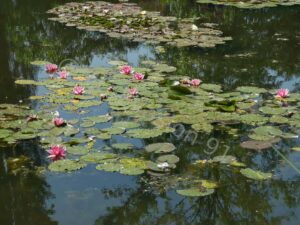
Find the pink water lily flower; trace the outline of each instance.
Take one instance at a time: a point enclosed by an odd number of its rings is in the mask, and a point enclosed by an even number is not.
[[[199,79],[192,79],[190,83],[192,86],[199,86],[201,82],[201,80]]]
[[[55,64],[47,64],[46,67],[46,72],[49,73],[54,73],[58,70],[58,66]]]
[[[65,71],[62,71],[58,72],[59,78],[62,79],[67,79],[67,78],[69,74],[68,72],[64,70]]]
[[[55,118],[54,118],[53,122],[56,127],[60,127],[65,125],[66,124],[64,120],[61,118],[57,117]]]
[[[85,91],[85,89],[78,84],[73,88],[73,93],[76,95],[82,95]]]
[[[138,92],[136,88],[130,88],[129,90],[129,94],[132,96],[137,96],[138,94]]]
[[[138,80],[143,80],[144,78],[144,74],[139,73],[135,73],[134,76],[135,79]]]
[[[52,159],[54,161],[64,158],[65,158],[66,154],[66,148],[63,147],[59,145],[54,145],[48,150],[47,151],[49,154],[48,158]]]
[[[281,89],[277,90],[277,94],[276,97],[280,98],[284,98],[288,97],[289,93],[289,90],[287,89]]]
[[[121,73],[125,75],[128,75],[132,73],[133,72],[133,68],[132,67],[128,65],[125,65],[121,67],[120,72]]]

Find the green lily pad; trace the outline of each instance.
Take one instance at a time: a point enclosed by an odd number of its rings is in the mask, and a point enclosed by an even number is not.
[[[109,172],[116,172],[120,171],[120,170],[122,166],[121,164],[113,163],[103,163],[105,164],[100,164],[96,166],[96,169],[99,170]]]
[[[241,143],[241,147],[247,149],[258,150],[262,150],[267,149],[272,147],[275,143],[280,141],[280,138],[274,138],[267,141],[252,141],[254,140],[246,141]]]
[[[80,124],[80,126],[85,128],[89,127],[93,127],[95,124],[95,122],[91,121],[84,121],[84,122]]]
[[[268,120],[268,118],[260,115],[258,114],[243,114],[245,115],[241,115],[240,118],[242,122],[250,125],[260,125],[266,123]]]
[[[126,175],[139,175],[144,173],[144,170],[137,168],[122,168],[121,170],[120,168],[120,173]]]
[[[252,130],[253,132],[253,134],[251,135],[249,135],[249,137],[255,140],[268,140],[272,139],[277,136],[281,136],[283,134],[281,130],[279,128],[272,126],[260,126],[262,127],[258,127]]]
[[[267,90],[263,88],[254,87],[250,86],[243,86],[239,87],[235,90],[246,93],[251,93],[258,94],[267,92]]]
[[[16,84],[27,85],[36,85],[37,82],[33,80],[16,80],[15,82]]]
[[[281,115],[285,113],[286,111],[286,109],[284,108],[278,108],[266,106],[262,107],[260,107],[259,110],[265,114],[277,115]]]
[[[133,149],[134,147],[134,145],[130,143],[114,143],[116,144],[112,144],[111,147],[115,149],[125,150],[129,149]]]
[[[168,153],[173,151],[177,148],[171,143],[156,143],[148,145],[145,148],[146,152],[152,153],[150,152],[159,153],[157,154],[162,153]]]
[[[218,183],[214,181],[201,179],[202,180],[195,180],[194,182],[198,184],[199,182],[201,186],[202,187],[203,187],[207,189],[213,189],[218,187]]]
[[[84,118],[84,120],[93,121],[91,122],[98,123],[102,123],[110,121],[112,118],[111,116],[107,115],[99,115],[101,116],[96,116],[88,117]]]
[[[158,129],[133,129],[126,132],[126,135],[133,138],[150,138],[157,137],[163,134],[164,132],[164,130]]]
[[[55,172],[69,172],[81,169],[87,166],[86,164],[81,162],[67,159],[63,159],[65,160],[59,160],[54,162],[49,165],[49,170]]]
[[[110,153],[103,153],[98,152],[94,153],[90,153],[85,155],[80,158],[81,161],[92,163],[100,163],[106,160],[111,159],[116,159],[118,156],[116,154]]]
[[[121,127],[112,127],[108,128],[102,129],[102,131],[107,133],[111,135],[115,135],[122,134],[125,132],[125,128]]]
[[[80,132],[79,129],[75,128],[72,126],[67,126],[64,131],[64,135],[68,136],[72,136]]]
[[[88,153],[89,151],[88,149],[82,146],[71,146],[73,147],[68,147],[67,152],[71,154],[78,155],[84,155]]]
[[[0,129],[0,139],[6,138],[13,134],[14,133],[10,130],[4,129]]]
[[[258,171],[248,168],[244,169],[241,169],[240,171],[245,177],[256,180],[264,180],[272,178],[272,174],[270,173],[266,173],[259,171]]]
[[[157,159],[158,162],[166,162],[170,164],[174,164],[178,163],[180,159],[175,155],[161,155],[163,156],[159,156]]]
[[[214,189],[206,189],[202,190],[199,188],[188,188],[190,189],[186,189],[176,190],[176,192],[180,195],[191,197],[201,197],[213,194],[214,193]]]
[[[242,163],[243,162],[234,161],[229,164],[230,166],[239,167],[246,167],[246,164]]]
[[[141,125],[137,122],[127,121],[118,121],[120,122],[115,122],[111,125],[114,127],[121,127],[127,129],[136,128],[140,126]]]
[[[222,164],[229,164],[235,161],[236,161],[236,157],[229,155],[224,155],[222,156],[215,156],[212,161],[214,162],[218,162]]]
[[[209,84],[203,83],[205,84],[201,84],[201,88],[205,90],[214,92],[218,93],[222,91],[221,86],[216,84]]]

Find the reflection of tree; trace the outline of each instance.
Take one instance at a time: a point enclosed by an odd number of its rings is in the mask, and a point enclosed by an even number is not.
[[[227,180],[227,185],[222,185],[215,194],[206,197],[189,199],[191,198],[180,197],[170,194],[162,195],[158,196],[152,193],[143,193],[143,189],[133,190],[121,206],[108,208],[108,213],[104,216],[99,218],[94,225],[107,224],[126,224],[130,225],[141,224],[176,224],[180,225],[191,224],[239,224],[243,225],[260,224],[280,224],[284,221],[289,220],[293,214],[292,210],[282,212],[275,215],[273,213],[273,208],[278,207],[285,207],[272,199],[275,195],[278,201],[284,197],[286,206],[289,207],[299,204],[297,197],[295,197],[299,191],[299,181],[287,182],[273,181],[271,189],[268,183],[251,183],[240,177],[234,179],[230,176],[231,179]],[[225,176],[224,171],[221,176]]]
[[[300,69],[299,65],[300,53],[300,48],[299,44],[300,38],[294,32],[300,30],[300,24],[296,22],[299,14],[299,7],[267,9],[246,11],[230,7],[209,7],[201,6],[199,9],[199,15],[205,17],[204,21],[218,23],[219,27],[225,34],[233,37],[233,41],[220,46],[213,50],[204,50],[192,48],[186,49],[182,49],[168,48],[165,54],[156,55],[159,59],[168,61],[171,64],[178,67],[179,73],[186,75],[199,76],[206,82],[211,82],[222,83],[228,90],[239,85],[248,85],[250,84],[274,88],[282,83],[278,79],[279,75],[285,80],[292,79],[299,74]],[[254,53],[253,55],[241,56],[236,54]],[[186,8],[181,11],[188,11]],[[285,13],[281,12],[285,9]],[[184,4],[181,5],[184,9]]]
[[[241,175],[238,168],[217,164],[210,164],[194,166],[191,164],[198,159],[211,159],[208,155],[204,153],[204,149],[210,136],[202,134],[198,136],[197,144],[193,146],[181,139],[177,141],[174,136],[169,135],[151,140],[148,144],[153,142],[162,142],[166,141],[174,143],[177,147],[176,154],[180,159],[177,169],[174,171],[172,176],[169,175],[157,178],[146,175],[138,179],[139,188],[130,190],[124,188],[124,192],[120,189],[105,191],[109,192],[111,197],[125,198],[121,206],[107,208],[107,214],[99,218],[94,225],[107,224],[126,224],[130,225],[141,224],[174,224],[178,225],[193,224],[220,224],[224,225],[239,224],[244,225],[261,224],[272,225],[285,223],[294,217],[294,210],[299,204],[300,182],[299,178],[295,177],[291,180],[279,178],[275,172],[274,179],[262,182],[256,181],[250,181]],[[227,154],[236,156],[239,161],[243,162],[251,168],[258,169],[264,171],[277,171],[283,168],[279,162],[280,158],[276,152],[271,149],[260,152],[251,151],[247,154],[246,150],[239,147],[239,141],[221,132],[216,132],[213,136],[221,143],[218,150],[211,157],[224,154],[224,145],[230,146],[230,150]],[[186,198],[178,195],[171,191],[165,193],[160,191],[171,186],[178,185],[178,180],[173,177],[177,177],[195,179],[207,179],[218,181],[219,185],[215,193],[209,196],[200,198]],[[284,151],[284,143],[281,147],[281,152],[288,157],[289,151]]]
[[[200,198],[192,198],[180,197],[172,192],[162,193],[159,195],[151,191],[156,184],[153,180],[148,177],[143,178],[149,182],[139,182],[140,186],[136,189],[120,191],[116,190],[118,198],[121,198],[120,193],[126,193],[128,196],[121,206],[107,208],[107,214],[99,218],[94,225],[107,224],[126,224],[130,225],[145,224],[174,224],[178,225],[193,224],[239,224],[243,225],[262,224],[270,225],[279,224],[289,220],[293,214],[293,209],[299,205],[299,200],[298,196],[300,191],[299,187],[300,181],[297,179],[290,181],[280,180],[276,180],[260,182],[250,181],[238,173],[238,169],[230,168],[227,166],[216,166],[204,169],[200,167],[191,172],[188,166],[192,162],[186,162],[186,168],[180,171],[180,177],[187,177],[192,173],[200,179],[205,178],[218,181],[220,185],[216,192],[212,195]],[[188,152],[192,155],[199,154],[199,146],[196,148],[189,148],[185,146],[178,151]],[[170,176],[160,178],[160,186],[168,183]],[[111,196],[114,196],[114,190],[110,190]],[[181,156],[182,161],[190,161]],[[290,209],[288,210],[282,210],[278,214],[278,209]],[[270,159],[268,163],[273,164]],[[276,165],[271,168],[276,168]]]
[[[0,191],[0,195],[1,203],[0,208],[1,212],[0,217],[0,224],[32,225],[51,225],[58,224],[48,217],[53,213],[53,206],[48,206],[46,201],[54,196],[50,191],[50,187],[41,175],[35,172],[30,168],[32,163],[24,163],[22,168],[18,166],[18,171],[13,171],[13,169],[8,162],[13,157],[18,157],[20,154],[19,150],[23,150],[23,153],[29,155],[33,154],[35,155],[33,163],[40,166],[41,160],[38,156],[40,155],[40,150],[35,147],[34,143],[28,143],[27,145],[23,144],[22,148],[18,145],[18,154],[14,154],[14,149],[0,149],[0,159],[2,163],[0,165],[0,178],[1,182]]]

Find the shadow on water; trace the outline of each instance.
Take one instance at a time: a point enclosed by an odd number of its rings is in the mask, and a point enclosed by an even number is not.
[[[233,169],[226,166],[207,168],[192,168],[188,166],[196,159],[206,158],[203,151],[210,137],[199,135],[197,144],[191,145],[171,136],[164,136],[158,141],[171,141],[178,146],[176,154],[180,157],[181,161],[174,175],[188,176],[198,174],[199,178],[207,178],[219,181],[221,185],[212,196],[192,199],[179,197],[174,191],[164,192],[165,188],[172,184],[172,177],[154,178],[149,176],[129,177],[96,171],[90,167],[74,174],[56,175],[36,172],[37,166],[45,166],[48,162],[45,155],[34,141],[0,149],[0,212],[0,225],[44,225],[61,224],[65,225],[136,224],[233,224],[246,225],[251,224],[268,225],[299,224],[299,179],[291,168],[283,162],[276,152],[248,152],[238,147],[237,141],[228,139],[223,133],[213,135],[221,140],[222,146],[229,145],[237,158],[253,168],[272,171],[277,175],[273,180],[266,182],[251,182],[240,175]],[[269,88],[286,87],[299,91],[300,59],[300,6],[255,10],[243,10],[230,7],[217,7],[210,5],[199,5],[190,0],[158,1],[135,1],[148,10],[159,10],[165,15],[174,15],[180,17],[200,16],[203,22],[216,22],[224,33],[233,37],[233,41],[213,49],[185,48],[180,49],[167,47],[165,53],[157,53],[152,46],[115,39],[111,39],[98,33],[81,31],[47,20],[46,10],[68,1],[48,0],[43,1],[31,0],[0,0],[0,103],[17,103],[38,91],[30,86],[16,86],[13,81],[20,78],[33,79],[46,74],[30,65],[30,61],[44,59],[58,64],[65,59],[74,59],[82,65],[107,66],[108,61],[121,59],[137,66],[142,59],[155,59],[176,66],[179,74],[200,78],[206,82],[221,83],[227,90],[237,86],[251,84]],[[16,171],[7,166],[9,161],[20,157],[22,154],[31,159],[24,166],[24,170]],[[288,149],[289,143],[285,143],[282,149],[287,157],[299,162],[299,157]]]

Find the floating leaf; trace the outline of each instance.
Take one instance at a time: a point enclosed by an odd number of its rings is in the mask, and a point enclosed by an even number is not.
[[[112,144],[111,147],[116,149],[125,150],[134,148],[134,145],[130,143],[114,143],[116,144]]]
[[[285,113],[286,111],[286,109],[284,108],[277,108],[279,107],[275,108],[276,107],[263,106],[265,107],[260,107],[259,110],[265,114],[277,115],[281,115]]]
[[[0,139],[2,139],[8,137],[14,133],[10,130],[2,129],[0,129]]]
[[[104,160],[111,159],[116,159],[118,156],[116,154],[110,153],[103,153],[98,152],[94,153],[90,153],[81,157],[80,160],[84,161],[85,162],[96,163],[100,163],[104,161]]]
[[[121,127],[126,129],[135,128],[139,127],[140,125],[139,123],[130,121],[118,121],[120,122],[115,122],[111,125],[114,127]]]
[[[65,160],[59,160],[52,163],[48,167],[50,171],[57,172],[69,172],[81,169],[87,166],[86,165],[86,164],[81,162],[67,159],[63,159]]]
[[[231,166],[238,167],[246,167],[246,164],[242,163],[243,162],[234,161],[230,163]]]
[[[206,189],[202,190],[199,188],[188,188],[190,189],[186,189],[176,190],[176,192],[180,195],[191,197],[200,197],[210,195],[214,193],[214,189]]]
[[[109,172],[116,172],[120,171],[120,170],[122,166],[121,164],[111,163],[103,163],[105,164],[100,164],[95,167],[97,168],[95,169],[104,171]]]
[[[271,173],[266,173],[259,171],[258,171],[248,168],[244,169],[241,169],[240,171],[245,177],[256,180],[262,180],[269,179],[273,176],[272,175]]]
[[[280,138],[273,138],[275,139],[271,139],[268,141],[251,141],[253,140],[243,142],[241,143],[241,147],[247,149],[258,150],[262,150],[270,148],[274,145],[273,144],[280,141]]]
[[[88,153],[89,152],[88,149],[82,146],[71,146],[73,147],[68,147],[67,152],[71,154],[78,155],[84,155]]]
[[[222,156],[216,156],[213,158],[213,162],[218,162],[222,164],[229,164],[235,161],[236,161],[236,157],[229,155],[224,155]]]
[[[240,86],[242,87],[238,87],[237,90],[238,91],[246,93],[251,93],[258,94],[262,93],[267,92],[267,90],[263,88],[254,87],[250,86]]]
[[[173,151],[177,148],[171,143],[156,143],[148,145],[145,148],[146,152],[152,153],[150,152],[159,153],[168,153]]]
[[[254,129],[253,130],[254,134],[248,136],[251,138],[255,140],[269,140],[274,138],[274,137],[282,135],[282,131],[279,128],[271,126],[260,126],[262,127],[258,127]]]
[[[15,82],[16,84],[27,85],[36,85],[36,81],[32,80],[16,80]]]
[[[161,155],[163,156],[159,156],[157,159],[158,162],[166,162],[170,164],[174,164],[178,163],[180,159],[175,155]]]

